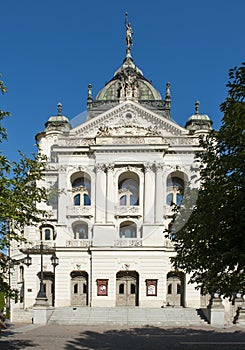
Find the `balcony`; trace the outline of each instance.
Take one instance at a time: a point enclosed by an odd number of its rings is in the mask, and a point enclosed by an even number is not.
[[[115,216],[118,217],[141,217],[142,215],[142,210],[140,206],[116,206],[115,209]]]
[[[24,242],[19,242],[19,250],[25,253],[28,251],[32,253],[30,254],[40,254],[40,249],[41,241],[39,240],[34,240],[36,241]],[[48,241],[43,241],[43,253],[49,253],[55,249],[56,245],[56,241],[55,240],[52,240]]]
[[[67,216],[72,217],[78,217],[80,216],[85,217],[89,217],[89,218],[93,216],[94,215],[93,211],[94,211],[93,207],[89,206],[70,206],[72,207],[67,207]]]
[[[83,240],[76,239],[78,240],[67,240],[66,243],[66,247],[84,247],[82,248],[90,247],[91,245],[91,241],[87,239],[81,239]]]
[[[142,239],[138,238],[122,238],[114,241],[114,247],[141,247],[142,245]]]

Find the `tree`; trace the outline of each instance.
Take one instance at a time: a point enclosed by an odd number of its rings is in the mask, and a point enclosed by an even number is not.
[[[6,253],[12,241],[20,241],[24,239],[22,234],[25,226],[29,224],[35,225],[42,221],[46,216],[46,212],[37,208],[36,204],[47,200],[47,192],[45,188],[36,186],[37,181],[42,179],[46,158],[38,153],[34,154],[32,158],[28,158],[24,154],[20,153],[20,160],[17,162],[10,161],[1,151],[0,156],[0,272],[0,293],[2,292],[6,295],[11,295],[11,291],[7,282],[7,276],[10,260]],[[9,113],[0,110],[0,143],[7,140],[7,132],[2,123],[5,117],[9,116]],[[0,89],[3,95],[7,91],[4,83],[0,80]]]
[[[178,211],[174,221],[175,232],[175,246],[177,254],[172,260],[175,268],[191,274],[191,283],[196,282],[198,287],[202,287],[204,293],[213,293],[217,292],[221,295],[232,297],[239,292],[245,295],[245,62],[239,68],[235,67],[229,71],[228,94],[225,102],[221,104],[220,108],[223,113],[222,124],[219,131],[211,131],[207,137],[200,140],[203,151],[196,155],[202,165],[200,171],[200,188],[195,205],[191,200],[193,190],[188,189],[182,210]],[[185,210],[193,212],[187,221]]]

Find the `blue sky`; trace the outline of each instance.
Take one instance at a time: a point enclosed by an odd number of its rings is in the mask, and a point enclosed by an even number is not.
[[[2,0],[0,4],[1,24],[0,55],[0,72],[9,92],[0,97],[0,108],[11,112],[11,116],[6,122],[9,141],[0,146],[10,159],[16,159],[18,148],[28,155],[33,152],[35,143],[34,136],[44,129],[44,125],[50,115],[56,115],[58,101],[63,104],[63,114],[72,119],[86,109],[87,89],[88,83],[92,84],[94,97],[123,62],[125,55],[125,39],[124,16],[127,10],[134,32],[132,54],[136,64],[164,97],[166,81],[171,83],[172,111],[172,119],[183,127],[188,117],[194,112],[195,100],[200,100],[200,112],[208,114],[213,121],[216,129],[220,126],[221,114],[218,107],[227,95],[226,84],[228,80],[228,72],[231,67],[238,66],[244,61],[244,45],[245,29],[244,22],[245,0],[185,0],[173,0],[169,1],[159,0],[100,0],[44,0],[40,1],[26,0]]]

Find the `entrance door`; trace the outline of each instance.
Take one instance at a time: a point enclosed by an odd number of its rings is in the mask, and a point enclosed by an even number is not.
[[[116,306],[137,306],[138,304],[138,273],[133,271],[121,271],[117,273],[116,288]]]
[[[174,306],[172,307],[184,306],[183,303],[183,294],[184,296],[183,289],[183,276],[172,273],[169,273],[167,277],[167,296],[166,298],[167,306]]]
[[[88,280],[87,273],[85,272],[77,272],[77,271],[71,273],[71,305],[82,306],[87,306],[88,304]]]

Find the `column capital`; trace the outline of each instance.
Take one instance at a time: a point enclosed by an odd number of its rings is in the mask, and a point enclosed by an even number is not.
[[[96,164],[95,167],[95,172],[98,173],[105,172],[106,167],[105,164],[99,163],[100,164]]]
[[[144,169],[145,173],[151,172],[154,171],[154,164],[149,162],[144,164]]]
[[[156,172],[162,172],[164,169],[164,164],[162,163],[156,163],[155,166]]]
[[[115,167],[114,163],[108,163],[107,162],[106,167],[107,172],[113,172],[114,171],[114,167]]]

